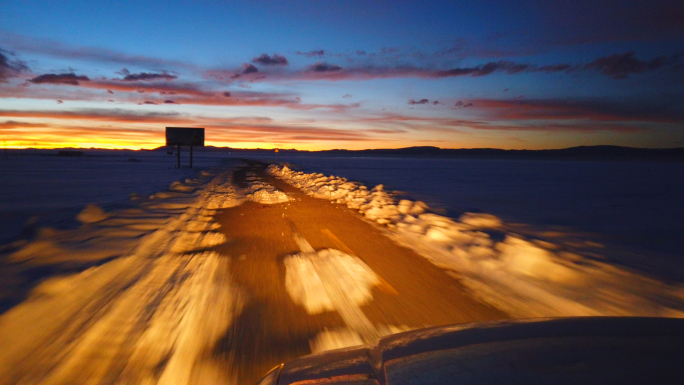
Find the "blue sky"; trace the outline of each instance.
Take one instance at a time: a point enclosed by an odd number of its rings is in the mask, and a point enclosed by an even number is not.
[[[7,1],[0,4],[0,133],[10,146],[33,143],[45,148],[61,146],[151,148],[162,145],[165,125],[206,127],[208,144],[236,147],[319,149],[340,148],[388,148],[427,145],[443,147],[558,148],[580,145],[614,144],[641,147],[681,147],[684,139],[684,4],[680,1],[547,1],[420,2],[360,1],[139,2]]]

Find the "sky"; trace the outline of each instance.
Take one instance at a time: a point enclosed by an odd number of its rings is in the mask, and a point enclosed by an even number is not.
[[[681,0],[471,1],[178,1],[6,1],[0,2],[0,137],[6,147],[156,148],[164,145],[165,126],[205,127],[206,144],[239,148],[293,148],[303,150],[390,148],[410,147],[540,149],[593,145],[613,145],[656,148],[684,147],[684,4]]]

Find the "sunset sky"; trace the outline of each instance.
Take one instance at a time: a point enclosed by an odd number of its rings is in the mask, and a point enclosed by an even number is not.
[[[0,1],[0,134],[6,146],[152,148],[164,145],[164,126],[206,127],[206,144],[244,148],[349,149],[436,146],[446,148],[484,147],[537,149],[606,144],[640,147],[684,147],[684,1],[661,1],[411,1],[256,1],[132,2]]]

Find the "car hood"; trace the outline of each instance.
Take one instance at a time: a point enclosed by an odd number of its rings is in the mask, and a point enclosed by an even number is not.
[[[669,318],[613,317],[580,317],[576,318],[541,319],[480,323],[429,328],[391,335],[381,339],[373,344],[329,351],[302,357],[286,363],[280,369],[278,384],[370,384],[378,385],[465,383],[508,383],[512,384],[536,382],[570,383],[633,382],[638,378],[650,383],[678,383],[684,373],[684,320]]]

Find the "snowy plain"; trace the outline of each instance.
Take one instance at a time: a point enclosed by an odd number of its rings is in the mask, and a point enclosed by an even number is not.
[[[579,242],[594,242],[602,258],[672,280],[684,282],[684,200],[684,163],[508,160],[465,159],[368,158],[293,156],[279,156],[278,161],[289,164],[296,171],[338,176],[372,187],[383,183],[385,190],[396,192],[398,197],[425,202],[433,212],[456,219],[465,212],[481,212],[495,215],[509,224],[519,224],[518,231],[539,234],[555,231],[570,234]],[[270,157],[263,160],[273,162],[274,158]]]
[[[56,150],[39,150],[26,155],[11,154],[7,159],[0,159],[0,243],[17,236],[26,226],[29,220],[36,226],[68,227],[78,226],[74,216],[88,204],[94,204],[109,209],[127,207],[131,200],[149,195],[165,188],[175,181],[191,177],[205,168],[219,164],[224,154],[195,154],[193,169],[187,168],[188,163],[187,154],[183,154],[182,169],[176,169],[176,157],[160,152],[120,151],[87,151],[83,157],[70,157],[56,156]]]
[[[66,158],[28,155],[2,162],[2,239],[11,239],[24,229],[21,238],[2,245],[2,255],[9,262],[1,277],[0,346],[0,378],[29,382],[44,380],[68,382],[79,376],[102,379],[116,371],[119,378],[131,382],[174,379],[230,382],[219,369],[227,363],[206,358],[207,349],[228,329],[231,314],[239,313],[244,294],[231,281],[228,261],[208,249],[225,241],[212,217],[217,209],[233,207],[248,199],[265,204],[287,203],[288,196],[250,174],[248,190],[238,191],[232,183],[232,169],[242,162],[218,153],[195,157],[196,169],[174,169],[175,158],[157,153],[120,153],[116,156]],[[360,210],[364,218],[385,227],[387,236],[415,250],[436,265],[453,272],[477,296],[518,317],[572,315],[646,315],[683,316],[684,307],[681,242],[682,164],[551,163],[407,159],[303,158],[281,159],[307,174],[273,168],[272,172],[315,197],[334,200]],[[330,307],[329,300],[355,293],[360,307],[375,279],[344,255],[331,254],[323,269],[315,267],[321,255],[304,251],[285,260],[289,282],[312,282],[331,268],[362,273],[333,273],[324,281],[335,285],[311,286],[321,295],[313,296],[293,283],[287,289],[293,300],[313,309]],[[363,340],[346,329],[324,331],[311,342],[312,352]],[[116,368],[117,357],[97,353],[102,349],[126,351],[131,359],[125,368]],[[380,335],[403,330],[397,325],[368,333]],[[642,231],[642,237],[629,237],[629,230]],[[363,321],[355,311],[348,323]],[[261,161],[272,162],[277,159],[260,155]],[[339,279],[347,275],[361,278],[348,281]],[[658,247],[658,238],[670,243]],[[327,301],[311,305],[311,299]],[[163,373],[157,370],[166,361]],[[58,355],[69,350],[67,358]]]

